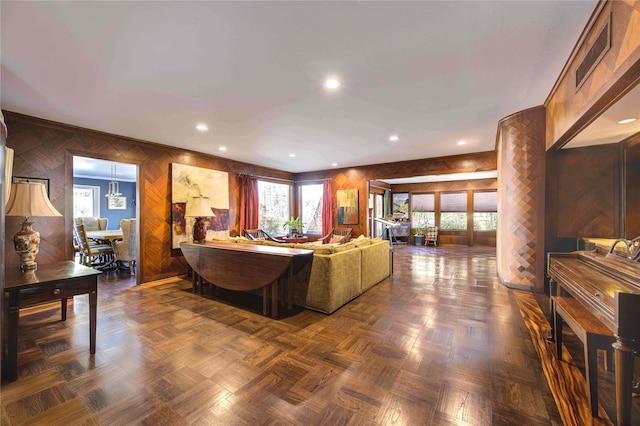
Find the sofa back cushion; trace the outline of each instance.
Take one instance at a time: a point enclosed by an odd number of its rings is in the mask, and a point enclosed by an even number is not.
[[[334,245],[334,250],[336,253],[354,249],[356,248],[356,246],[355,242],[347,242],[349,243],[339,244],[335,246]]]
[[[294,248],[303,249],[309,249],[314,251],[314,254],[324,254],[326,255],[335,253],[334,246],[325,245],[321,245],[310,243],[304,243],[300,244],[296,244]]]
[[[371,239],[362,235],[359,236],[359,237],[351,241],[355,243],[356,247],[361,247],[366,246],[371,244]]]

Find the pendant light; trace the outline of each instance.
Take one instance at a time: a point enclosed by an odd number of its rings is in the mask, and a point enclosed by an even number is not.
[[[112,163],[111,168],[111,180],[109,183],[108,190],[106,196],[107,197],[119,197],[123,195],[119,191],[119,184],[116,179],[117,169],[117,165],[116,163]]]

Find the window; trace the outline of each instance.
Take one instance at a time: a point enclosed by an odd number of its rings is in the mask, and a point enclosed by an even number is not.
[[[74,185],[73,190],[73,218],[82,217],[100,217],[100,186]]]
[[[384,218],[384,194],[373,194],[374,196],[375,202],[374,217],[379,218]],[[375,233],[375,237],[382,237],[384,232],[384,228],[383,224],[379,222],[375,222],[376,224]]]
[[[258,223],[258,227],[273,235],[282,234],[284,230],[282,226],[284,222],[290,219],[290,200],[291,186],[287,184],[282,184],[258,180],[259,216]]]
[[[467,192],[452,192],[450,193],[441,193],[440,197],[441,207],[440,226],[442,229],[461,230],[467,230]]]
[[[474,192],[474,214],[473,212],[474,231],[495,231],[497,228],[497,191],[484,191],[480,192]]]
[[[412,194],[411,199],[411,206],[412,211],[411,218],[413,228],[423,228],[435,226],[435,194],[431,193],[425,194]]]
[[[304,185],[300,187],[301,211],[301,216],[304,226],[304,233],[309,234],[322,234],[322,212],[323,190],[323,184],[313,184],[311,185]]]

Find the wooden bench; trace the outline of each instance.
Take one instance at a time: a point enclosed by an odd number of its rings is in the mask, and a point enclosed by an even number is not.
[[[606,327],[577,300],[570,297],[560,297],[552,297],[552,303],[555,314],[554,323],[555,340],[558,360],[562,360],[562,342],[563,320],[574,332],[584,345],[585,373],[588,390],[591,413],[593,417],[598,417],[597,353],[598,349],[606,351],[605,368],[612,364],[612,345],[616,340],[610,330]]]

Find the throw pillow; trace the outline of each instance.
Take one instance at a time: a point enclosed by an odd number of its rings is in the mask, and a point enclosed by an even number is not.
[[[367,238],[359,238],[353,241],[355,243],[356,247],[362,247],[367,246],[371,244],[371,239]]]

